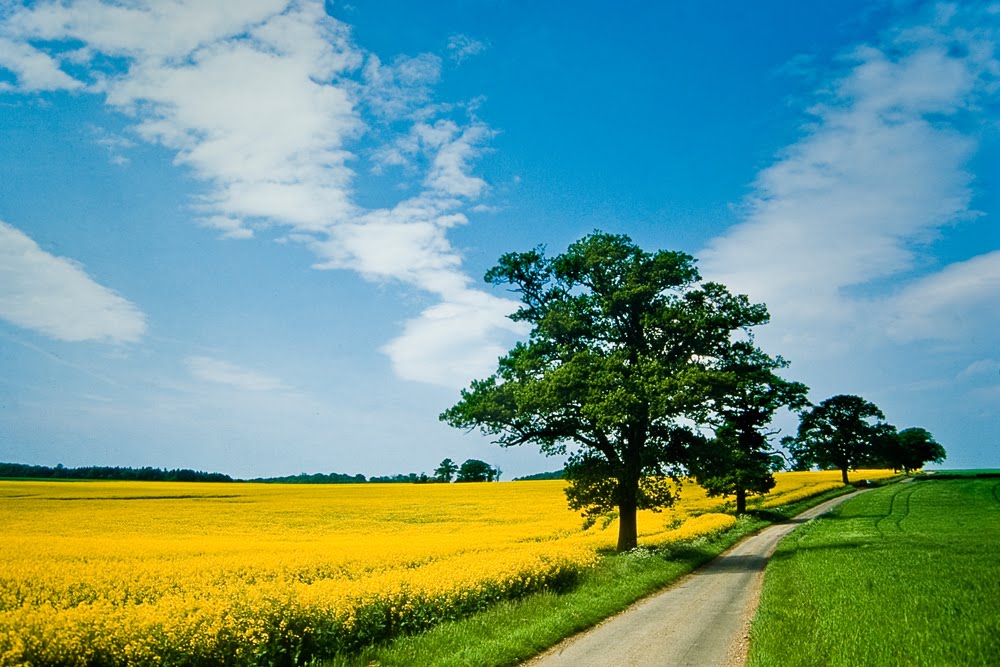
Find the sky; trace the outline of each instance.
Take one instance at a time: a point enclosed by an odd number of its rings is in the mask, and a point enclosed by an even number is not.
[[[580,2],[571,4],[486,0],[391,1],[161,0],[0,2],[0,460],[41,465],[116,465],[209,470],[247,477],[333,471],[374,475],[432,471],[442,459],[480,458],[501,467],[505,478],[561,467],[528,445],[508,450],[439,422],[437,415],[527,332],[506,317],[517,307],[510,292],[481,281],[500,254],[544,245],[554,254],[595,229],[628,235],[645,250],[684,250],[697,258],[702,276],[768,305],[772,321],[756,333],[761,347],[792,362],[785,376],[808,384],[814,403],[836,394],[858,394],[877,404],[896,427],[925,427],[947,448],[949,468],[1000,467],[1000,105],[1000,2]]]

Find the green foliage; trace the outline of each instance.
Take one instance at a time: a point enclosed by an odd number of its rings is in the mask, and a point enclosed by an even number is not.
[[[930,432],[925,429],[917,427],[912,427],[903,430],[885,439],[881,445],[879,455],[886,464],[896,469],[902,469],[907,474],[923,467],[927,462],[942,463],[946,457],[946,453],[942,445],[936,442]]]
[[[256,478],[248,481],[259,483],[290,484],[353,484],[364,483],[368,481],[363,474],[352,475],[333,472],[328,474],[320,473],[309,474],[305,473],[300,473],[299,475],[278,477],[260,478]]]
[[[512,481],[529,481],[552,480],[560,480],[565,478],[565,470],[557,470],[548,472],[536,473],[514,478]]]
[[[468,459],[459,467],[456,482],[491,482],[499,479],[500,471],[489,464],[483,461],[475,459]]]
[[[565,253],[548,259],[543,249],[505,254],[486,275],[487,282],[510,285],[523,304],[511,318],[531,325],[530,337],[500,359],[497,371],[486,379],[474,380],[455,405],[440,416],[455,428],[478,428],[505,447],[534,443],[544,454],[571,454],[567,471],[570,504],[590,516],[617,507],[620,517],[619,550],[629,550],[636,545],[635,515],[638,508],[664,506],[673,500],[660,478],[679,475],[699,437],[689,428],[691,419],[704,419],[705,407],[702,378],[726,352],[734,336],[768,320],[766,308],[715,283],[701,283],[692,256],[671,251],[645,252],[625,236],[596,232],[571,245]]]
[[[928,480],[894,485],[867,492],[845,503],[832,514],[800,527],[779,546],[767,570],[760,609],[751,629],[749,666],[771,665],[841,667],[856,665],[934,667],[941,665],[994,665],[1000,652],[1000,617],[995,608],[1000,595],[1000,562],[996,557],[996,544],[1000,542],[1000,483],[995,479]]]
[[[894,427],[881,421],[885,416],[877,406],[861,397],[853,395],[838,395],[827,399],[802,415],[795,441],[790,444],[794,458],[802,465],[817,465],[821,468],[841,470],[844,483],[848,483],[848,471],[877,462],[880,444],[895,433]]]
[[[49,479],[127,480],[136,481],[225,482],[232,482],[233,478],[224,474],[182,469],[167,470],[148,467],[141,468],[94,466],[68,468],[60,464],[54,467],[9,463],[0,463],[0,478]]]
[[[411,473],[381,476],[374,476],[369,478],[368,482],[373,483],[401,483],[424,484],[437,481],[429,477],[424,473],[419,473],[411,472]]]
[[[688,469],[710,495],[736,495],[737,512],[746,512],[747,493],[764,494],[774,487],[773,471],[776,465],[775,453],[770,447],[769,438],[777,433],[768,429],[775,413],[782,408],[801,410],[809,404],[806,398],[808,388],[802,383],[786,381],[773,371],[789,366],[781,357],[773,358],[754,346],[751,341],[740,341],[733,344],[719,360],[716,366],[716,372],[702,376],[712,410],[709,420],[715,427],[715,437],[699,450]]]
[[[458,471],[460,466],[449,458],[444,458],[434,472],[434,476],[437,481],[447,483],[451,482]]]

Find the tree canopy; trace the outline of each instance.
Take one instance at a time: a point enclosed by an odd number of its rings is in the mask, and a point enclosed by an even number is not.
[[[490,482],[499,480],[500,471],[489,464],[483,461],[476,459],[468,459],[458,468],[456,482]]]
[[[738,341],[717,361],[715,373],[704,375],[711,410],[708,420],[714,427],[715,435],[691,461],[690,470],[709,495],[732,495],[736,497],[737,512],[746,512],[747,493],[765,494],[775,486],[773,474],[775,451],[770,448],[769,439],[779,431],[769,429],[775,413],[782,408],[800,410],[809,405],[807,398],[808,389],[804,384],[783,379],[774,372],[789,365],[782,357],[772,358],[748,341]]]
[[[568,499],[571,506],[590,516],[617,510],[619,517],[619,551],[637,546],[636,511],[666,507],[674,500],[668,477],[679,475],[693,448],[702,440],[690,421],[704,413],[707,398],[701,378],[727,353],[733,339],[768,320],[766,308],[715,283],[701,281],[692,256],[672,251],[645,252],[625,236],[596,232],[572,244],[565,253],[546,258],[544,248],[505,254],[485,276],[488,283],[511,286],[523,303],[511,319],[532,325],[529,337],[501,358],[495,373],[463,390],[460,401],[440,417],[457,428],[479,428],[506,448],[532,442],[548,455],[567,454]]]
[[[849,483],[848,471],[877,461],[881,441],[893,435],[895,428],[883,422],[885,415],[876,405],[856,395],[835,395],[802,414],[796,438],[790,443],[793,455],[800,463],[835,468],[841,471],[844,485]]]
[[[451,458],[445,458],[434,471],[434,476],[437,481],[446,483],[451,482],[455,475],[459,471],[459,466]]]
[[[930,432],[925,429],[917,427],[911,427],[895,433],[884,443],[881,455],[886,464],[896,469],[902,469],[908,475],[913,471],[922,468],[929,462],[940,463],[946,459],[946,453],[944,447],[935,441]]]

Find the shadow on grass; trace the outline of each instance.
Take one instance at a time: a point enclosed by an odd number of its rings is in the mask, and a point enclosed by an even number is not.
[[[795,557],[797,553],[816,552],[841,552],[873,547],[881,542],[877,539],[870,540],[855,540],[824,544],[798,545],[793,550],[785,551],[777,551],[771,556],[771,560],[776,561],[780,561]]]

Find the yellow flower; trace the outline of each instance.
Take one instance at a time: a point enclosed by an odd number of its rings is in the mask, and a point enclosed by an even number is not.
[[[615,546],[617,524],[583,530],[580,517],[566,508],[562,481],[451,485],[278,486],[246,484],[0,481],[0,665],[170,664],[218,662],[253,665],[317,644],[346,650],[394,631],[413,631],[496,602],[562,584],[596,564],[598,550]],[[736,522],[725,512],[726,499],[708,497],[694,482],[683,483],[678,504],[662,513],[640,512],[640,543],[665,544],[720,532]],[[841,484],[835,472],[778,474],[775,490],[761,501],[764,507],[786,504]],[[869,480],[892,473],[864,471]]]

